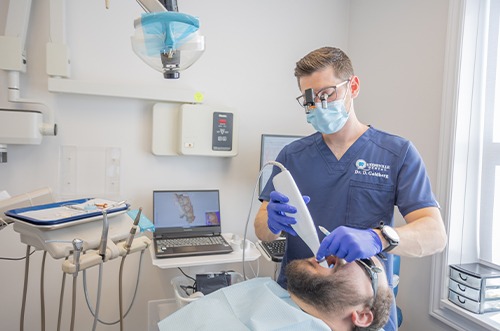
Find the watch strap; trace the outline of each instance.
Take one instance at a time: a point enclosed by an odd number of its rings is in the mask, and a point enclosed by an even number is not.
[[[383,237],[389,244],[389,246],[388,246],[381,251],[384,252],[388,252],[390,251],[399,245],[399,240],[398,240],[387,235],[386,230],[385,232],[384,228],[390,227],[382,224],[379,228]]]

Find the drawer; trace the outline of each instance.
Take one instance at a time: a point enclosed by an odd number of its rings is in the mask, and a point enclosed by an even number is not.
[[[500,270],[484,265],[480,263],[471,263],[467,264],[462,264],[450,265],[450,278],[458,282],[470,287],[478,289],[483,290],[487,288],[496,288],[500,287]]]
[[[448,299],[452,302],[461,307],[474,313],[479,313],[480,311],[480,307],[479,302],[471,300],[456,293],[451,290],[449,290],[449,294]]]
[[[473,276],[467,273],[461,272],[453,268],[450,268],[450,279],[465,285],[476,289],[480,289],[482,280],[481,278]]]
[[[476,301],[481,301],[480,290],[469,287],[461,283],[457,282],[452,279],[450,279],[449,284],[449,289],[461,296],[467,297],[469,299]]]
[[[491,300],[480,302],[474,301],[451,290],[449,292],[448,299],[455,304],[471,312],[480,314],[490,312],[496,311],[500,311],[500,300]]]

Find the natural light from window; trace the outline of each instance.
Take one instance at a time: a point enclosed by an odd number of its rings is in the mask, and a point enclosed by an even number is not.
[[[495,98],[494,103],[493,132],[493,143],[500,143],[500,97],[496,97],[500,95],[500,84],[496,84],[495,93],[494,92]],[[496,77],[500,77],[500,56],[497,56],[496,60]],[[497,43],[496,54],[500,54],[500,34],[497,30],[497,39],[496,37]]]
[[[449,40],[450,44],[445,85],[442,127],[443,136],[441,153],[443,156],[440,174],[440,197],[443,201],[449,241],[444,253],[435,257],[431,315],[451,326],[455,329],[463,331],[477,330],[500,331],[500,312],[477,313],[472,309],[467,309],[449,300],[449,265],[477,263],[500,271],[500,53],[500,0],[450,0]]]
[[[492,245],[492,259],[495,264],[500,264],[500,241],[498,240],[500,232],[500,222],[497,220],[500,220],[500,166],[495,166],[495,185],[493,215],[493,221],[494,219],[492,226],[492,235],[491,239]]]
[[[489,23],[484,29],[486,45],[483,49],[485,53],[478,51],[481,57],[486,60],[485,73],[484,78],[478,80],[485,80],[484,101],[480,107],[474,107],[470,110],[474,112],[478,109],[484,108],[484,116],[478,121],[483,121],[482,137],[483,141],[482,149],[483,155],[477,160],[471,160],[471,162],[482,162],[481,183],[481,193],[478,199],[480,219],[480,259],[489,263],[500,265],[499,241],[494,239],[500,238],[500,229],[498,223],[500,213],[498,205],[500,201],[500,173],[499,169],[500,163],[500,104],[500,56],[500,26],[498,22],[500,10],[500,1],[490,1],[489,6]]]

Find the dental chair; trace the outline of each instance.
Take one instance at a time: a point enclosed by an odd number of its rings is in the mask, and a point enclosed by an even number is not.
[[[393,288],[394,297],[396,298],[398,291],[399,280],[400,266],[400,256],[398,255],[394,255],[393,266],[393,280],[394,290]],[[397,312],[397,317],[398,326],[399,328],[402,324],[403,320],[402,312],[400,308],[401,307],[396,306]]]

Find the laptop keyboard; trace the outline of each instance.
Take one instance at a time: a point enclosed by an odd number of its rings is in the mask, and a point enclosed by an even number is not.
[[[271,255],[279,256],[283,256],[284,255],[285,247],[285,240],[276,240],[274,241],[266,242],[262,242],[263,246],[268,250]]]
[[[175,247],[183,247],[198,246],[217,245],[219,244],[224,245],[226,244],[222,236],[215,236],[213,237],[206,237],[184,238],[160,239],[156,240],[158,245],[166,248]]]
[[[278,240],[270,241],[259,241],[259,246],[264,250],[266,254],[272,261],[277,262],[281,262],[283,258],[285,250],[286,242],[284,239],[276,239]]]

